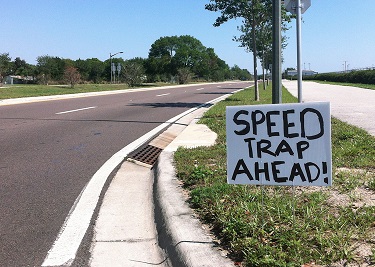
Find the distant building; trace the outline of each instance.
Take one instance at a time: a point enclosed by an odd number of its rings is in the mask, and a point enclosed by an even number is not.
[[[33,83],[34,81],[34,77],[30,76],[22,76],[8,75],[10,76],[6,76],[5,79],[4,83],[7,84],[18,84]]]
[[[302,70],[302,76],[311,76],[317,74],[319,73],[312,70]],[[288,70],[287,73],[288,76],[297,76],[298,72],[297,74],[297,70],[293,69],[294,70]]]
[[[302,73],[303,76],[310,76],[318,74],[319,73],[312,70],[303,70]]]

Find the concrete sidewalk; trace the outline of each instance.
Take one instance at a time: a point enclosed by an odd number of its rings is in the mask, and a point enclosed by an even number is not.
[[[323,84],[307,81],[302,83],[302,96],[303,102],[322,101],[327,101],[331,103],[331,115],[337,118],[348,123],[364,129],[372,135],[375,136],[375,90],[366,89],[355,87]],[[283,84],[293,95],[297,97],[298,91],[297,81],[283,80]]]

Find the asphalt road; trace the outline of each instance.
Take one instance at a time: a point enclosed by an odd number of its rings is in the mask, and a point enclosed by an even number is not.
[[[225,83],[192,86],[158,90],[149,90],[129,93],[115,94],[21,104],[0,106],[0,266],[40,266],[45,258],[76,199],[95,172],[115,153],[130,143],[167,120],[191,108],[250,84],[248,83]]]

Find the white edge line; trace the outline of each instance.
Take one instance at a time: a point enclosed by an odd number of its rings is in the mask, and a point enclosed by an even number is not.
[[[98,201],[103,188],[109,176],[115,168],[121,164],[128,154],[147,142],[162,131],[183,117],[208,104],[214,104],[231,95],[227,94],[210,101],[195,108],[190,109],[172,118],[131,143],[119,151],[103,164],[99,170],[95,173],[79,195],[69,213],[53,245],[47,254],[46,258],[41,266],[70,266],[73,262],[80,245],[91,221],[94,212],[98,204]]]
[[[57,115],[69,113],[80,111],[91,109],[93,109],[97,107],[95,106],[91,107],[82,108],[73,110],[66,111],[55,113]]]
[[[201,107],[197,107],[189,110],[176,116],[164,123],[160,125],[122,149],[115,154],[95,173],[76,200],[63,225],[60,230],[56,240],[47,255],[42,265],[43,266],[56,266],[65,265],[70,266],[74,260],[78,249],[87,230],[96,207],[101,193],[105,183],[111,173],[118,165],[122,163],[124,159],[128,154],[148,141],[182,117],[196,110]]]

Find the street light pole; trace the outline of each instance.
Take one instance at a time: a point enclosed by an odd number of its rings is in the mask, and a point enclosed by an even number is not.
[[[113,82],[113,76],[112,74],[113,70],[112,61],[112,57],[118,54],[124,53],[121,51],[113,54],[110,53],[110,66],[111,80],[111,85]]]

